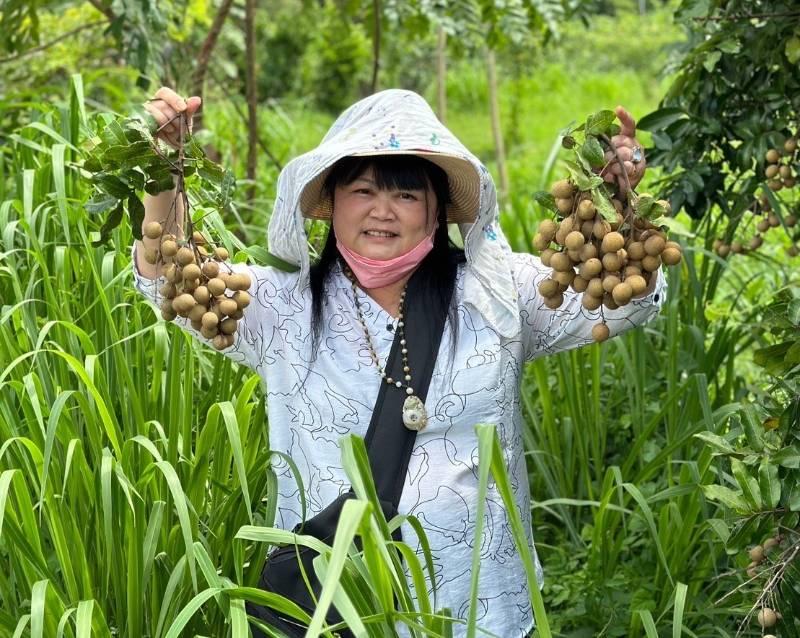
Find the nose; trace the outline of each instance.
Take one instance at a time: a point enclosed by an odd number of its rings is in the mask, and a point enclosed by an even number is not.
[[[372,212],[372,216],[380,220],[392,219],[395,214],[393,209],[391,197],[385,193],[379,193],[377,197],[375,198]]]

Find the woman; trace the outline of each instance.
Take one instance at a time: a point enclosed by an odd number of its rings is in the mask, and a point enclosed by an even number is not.
[[[268,267],[234,265],[234,269],[251,273],[253,302],[247,307],[233,344],[224,354],[255,369],[266,382],[271,448],[292,455],[301,470],[308,516],[314,515],[350,486],[340,462],[338,440],[349,432],[364,436],[381,382],[381,372],[394,338],[405,284],[417,270],[424,271],[426,287],[434,300],[448,271],[455,279],[455,288],[424,406],[428,425],[416,435],[398,511],[416,516],[425,530],[433,554],[439,605],[449,607],[460,619],[468,616],[471,546],[478,485],[475,423],[494,423],[502,444],[518,507],[533,546],[519,394],[523,363],[539,356],[585,345],[599,314],[581,307],[580,295],[568,292],[560,310],[547,310],[536,286],[548,273],[536,256],[512,253],[500,227],[494,184],[486,168],[439,122],[423,98],[407,90],[387,90],[364,99],[344,111],[317,148],[291,161],[282,172],[268,231],[269,251],[300,268],[291,274]],[[502,637],[527,636],[534,624],[524,571],[499,494],[492,488],[489,493],[479,586],[479,626]],[[625,307],[603,313],[613,336],[653,318],[664,299],[665,281],[659,273],[645,293]],[[300,520],[300,495],[290,468],[278,461],[278,526],[291,530]],[[639,155],[630,115],[618,108],[623,130],[616,140],[633,186],[641,179],[645,163],[628,161]],[[147,107],[161,124],[182,109],[191,115],[200,106],[197,97],[186,102],[169,89],[161,89]],[[332,229],[318,265],[310,265],[304,219],[331,219]],[[136,287],[156,303],[155,267],[135,260]],[[146,200],[146,221],[165,219],[170,193]],[[448,242],[447,223],[458,223],[464,240],[463,252]],[[414,369],[389,390],[413,394]],[[413,529],[404,523],[401,536],[414,549],[418,544]],[[200,340],[206,340],[180,319],[181,326]],[[174,140],[176,131],[165,128],[164,135]],[[537,558],[540,587],[544,578]]]

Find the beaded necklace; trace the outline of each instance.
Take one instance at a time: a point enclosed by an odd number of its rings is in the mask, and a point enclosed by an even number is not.
[[[398,311],[398,327],[400,339],[400,350],[402,358],[404,381],[393,379],[382,366],[373,345],[357,294],[357,279],[349,267],[345,266],[345,272],[351,283],[354,303],[370,354],[371,358],[382,378],[388,385],[401,389],[405,386],[406,398],[403,405],[402,416],[405,427],[415,431],[420,431],[427,425],[427,415],[424,404],[420,398],[416,396],[411,385],[412,380],[410,367],[408,359],[408,351],[406,339],[404,317],[404,310],[407,288],[407,282],[401,293]]]

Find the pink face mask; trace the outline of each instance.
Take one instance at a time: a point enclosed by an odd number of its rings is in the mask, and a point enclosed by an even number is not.
[[[348,249],[337,238],[337,248],[344,259],[353,272],[361,286],[367,289],[378,288],[395,283],[414,270],[433,248],[433,236],[438,226],[438,223],[432,232],[413,248],[404,254],[395,258],[387,260],[377,260],[362,256]]]

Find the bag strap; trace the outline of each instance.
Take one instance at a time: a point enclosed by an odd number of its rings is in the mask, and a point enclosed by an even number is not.
[[[407,397],[406,388],[391,387],[382,380],[370,423],[365,439],[370,465],[379,499],[392,503],[394,509],[398,506],[417,432],[404,427],[402,417],[403,403]],[[403,319],[408,361],[412,377],[411,383],[415,393],[424,403],[434,368],[453,291],[456,265],[447,272],[449,284],[444,304],[433,304],[423,297],[422,278],[418,269],[408,281]],[[387,376],[403,380],[400,335],[398,329],[385,368]]]

